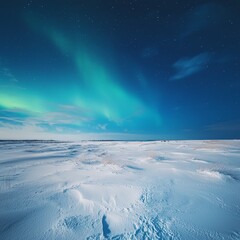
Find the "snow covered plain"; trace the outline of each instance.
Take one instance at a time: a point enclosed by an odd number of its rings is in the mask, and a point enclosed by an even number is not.
[[[206,141],[134,142],[92,142],[88,141],[76,143],[47,141],[0,141],[0,239],[61,239],[175,239],[240,239],[240,141]]]

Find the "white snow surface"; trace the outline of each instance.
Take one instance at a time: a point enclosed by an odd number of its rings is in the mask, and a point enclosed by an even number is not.
[[[24,240],[41,239],[89,239],[201,239],[240,239],[240,140],[219,141],[151,141],[147,142],[101,141],[64,142],[46,141],[0,141],[0,239],[20,239]]]

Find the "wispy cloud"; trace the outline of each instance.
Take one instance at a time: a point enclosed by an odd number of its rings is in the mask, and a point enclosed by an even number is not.
[[[21,132],[23,129],[27,129],[30,135],[30,129],[34,129],[41,132],[58,133],[68,134],[73,133],[75,134],[80,132],[84,129],[89,129],[88,124],[94,120],[85,115],[83,111],[79,107],[72,105],[59,105],[55,107],[55,111],[44,111],[40,113],[20,108],[6,108],[0,105],[0,132],[8,131],[12,131],[16,129]]]
[[[220,132],[235,132],[240,133],[240,120],[237,120],[233,121],[219,122],[217,123],[205,126],[205,130],[207,131]]]
[[[97,127],[97,129],[104,130],[104,132],[107,128],[107,124],[98,124]]]
[[[15,83],[18,82],[18,81],[14,75],[9,68],[3,67],[0,66],[1,67],[0,72],[0,82],[11,82]]]
[[[196,8],[188,12],[185,17],[185,22],[182,33],[182,37],[187,37],[208,27],[210,27],[220,22],[220,21],[224,15],[224,10],[222,6],[218,3],[206,3],[196,7]]]
[[[69,141],[90,140],[140,140],[159,139],[159,136],[155,135],[137,134],[125,133],[117,132],[91,133],[87,133],[77,130],[70,132],[66,132],[60,127],[58,127],[57,131],[50,131],[47,129],[37,125],[26,125],[22,126],[14,125],[6,123],[0,123],[1,128],[0,133],[0,139],[29,139],[50,140],[48,139],[57,140]]]
[[[224,137],[225,138],[234,139],[232,138],[239,139],[240,133],[240,121],[239,119],[235,119],[235,120],[226,121],[222,122],[219,122],[208,125],[203,128],[203,132],[206,132],[208,136],[214,138],[218,139]]]
[[[178,80],[183,79],[192,75],[203,70],[207,65],[208,64],[209,64],[211,57],[209,53],[202,53],[200,54],[190,58],[182,58],[177,61],[173,64],[173,68],[174,68],[176,73],[169,79],[171,80]]]
[[[145,48],[144,48],[141,53],[142,58],[151,58],[158,55],[159,54],[159,50],[158,47],[150,46]]]
[[[0,87],[5,90],[6,89],[25,89],[25,87],[20,86],[17,78],[13,73],[10,68],[5,67],[0,64]]]
[[[24,120],[23,120],[19,118],[12,118],[8,117],[0,116],[0,123],[3,123],[1,124],[5,123],[9,125],[9,126],[12,125],[22,125],[24,124]]]

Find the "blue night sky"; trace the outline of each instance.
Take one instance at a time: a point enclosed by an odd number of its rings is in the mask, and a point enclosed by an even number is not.
[[[2,0],[0,6],[0,139],[144,139],[211,139],[240,138],[240,0],[220,0],[210,1],[184,0],[180,1],[162,0],[56,0],[49,1],[35,0]]]

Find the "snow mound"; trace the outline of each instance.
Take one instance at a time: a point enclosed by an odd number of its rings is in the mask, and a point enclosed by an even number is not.
[[[240,197],[239,193],[240,185],[240,141],[205,141],[131,142],[103,142],[85,141],[77,143],[46,141],[0,141],[0,239],[17,239],[21,240],[42,239],[74,240],[85,239],[89,240],[104,239],[120,240],[125,239],[144,240],[159,239],[163,240],[174,239],[240,239]]]

